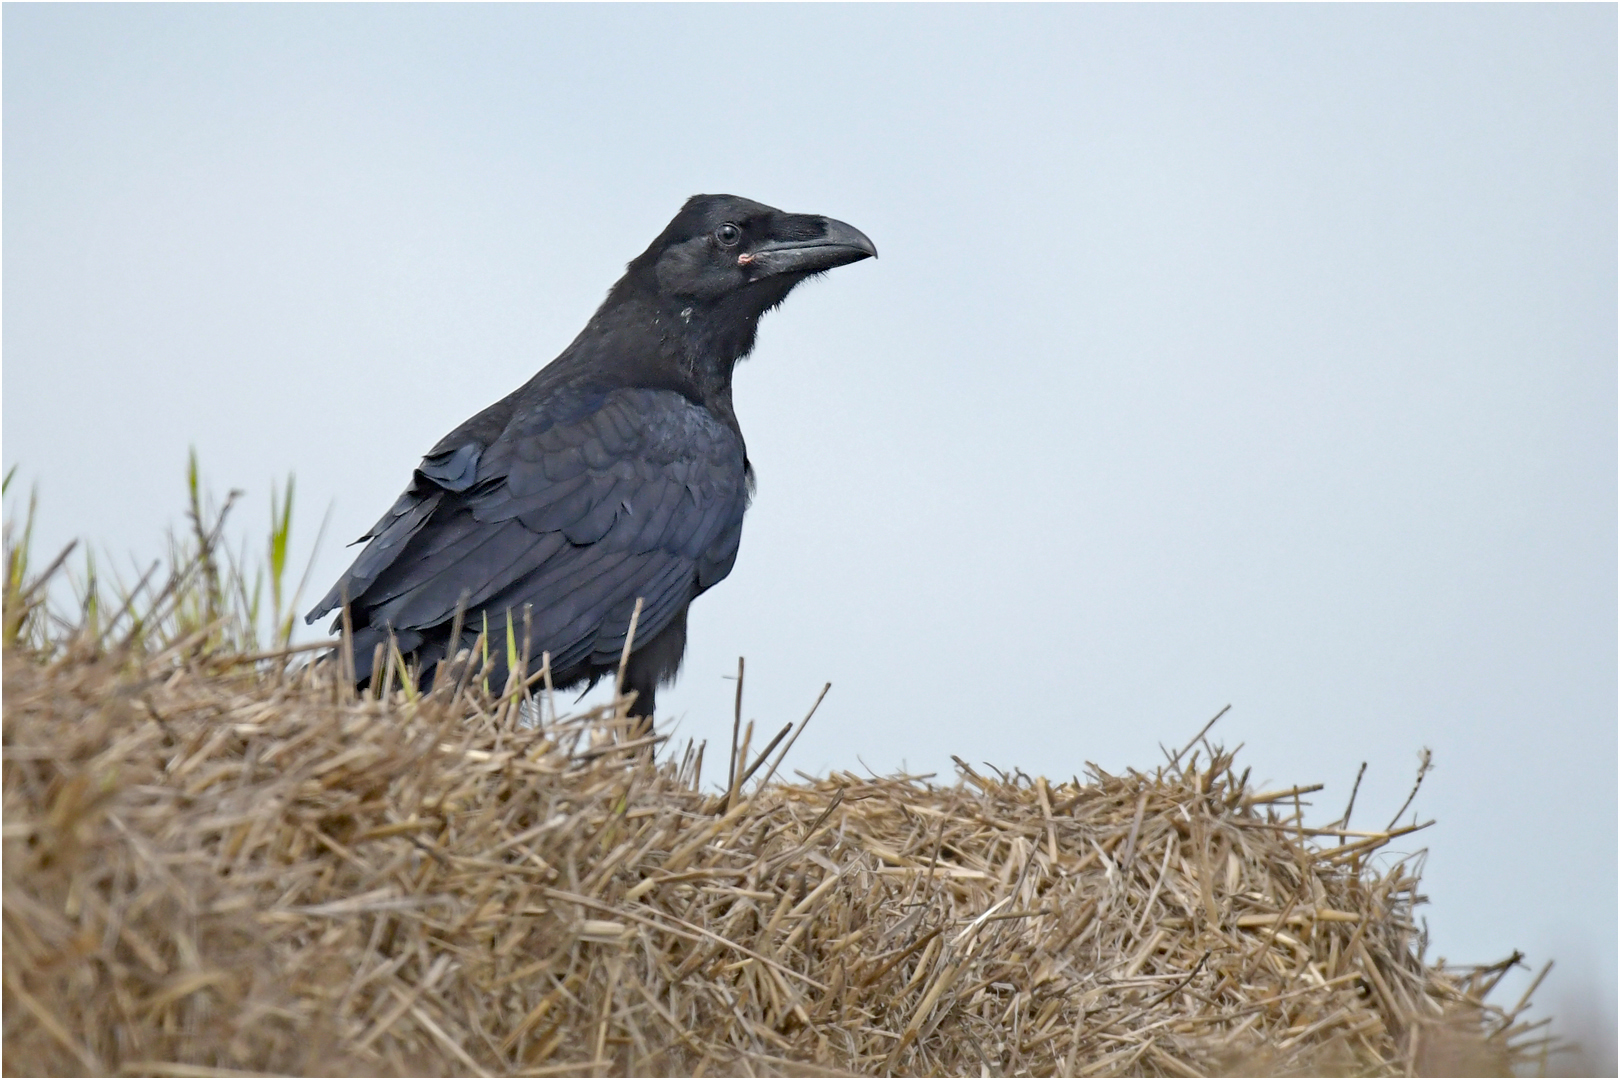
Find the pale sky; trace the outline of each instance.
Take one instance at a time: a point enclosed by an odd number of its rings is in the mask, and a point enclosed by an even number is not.
[[[1428,919],[1437,951],[1456,961],[1558,960],[1542,1001],[1614,1028],[1616,972],[1616,10],[1614,6],[1007,7],[11,6],[3,12],[4,465],[41,493],[40,547],[81,535],[123,560],[152,557],[182,513],[186,447],[195,445],[214,489],[245,489],[240,535],[261,536],[271,478],[298,474],[297,556],[332,509],[306,602],[319,596],[354,555],[342,548],[392,502],[421,454],[462,419],[516,387],[569,342],[621,271],[693,192],[726,192],[854,223],[882,255],[804,286],[767,320],[735,392],[759,487],[733,575],[694,605],[685,675],[658,699],[686,736],[727,741],[736,656],[747,655],[746,712],[769,731],[801,716],[825,680],[834,686],[789,766],[951,771],[950,754],[1063,779],[1096,764],[1147,769],[1229,702],[1217,734],[1274,784],[1326,782],[1315,817],[1338,817],[1360,761],[1369,762],[1353,826],[1382,827],[1407,793],[1422,746],[1437,760],[1415,806],[1426,820]]]

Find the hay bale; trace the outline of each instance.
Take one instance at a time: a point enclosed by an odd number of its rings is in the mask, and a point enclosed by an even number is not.
[[[473,679],[442,680],[435,694],[356,698],[323,670],[208,658],[179,645],[157,656],[26,655],[13,647],[4,656],[4,1047],[7,1072],[190,1075],[218,1072],[559,1075],[682,1074],[1216,1075],[1230,1072],[1408,1074],[1459,1069],[1502,1076],[1528,1053],[1517,1015],[1483,1000],[1504,967],[1453,972],[1424,961],[1414,862],[1372,858],[1406,830],[1370,833],[1305,828],[1299,789],[1257,794],[1208,743],[1150,772],[1057,781],[960,766],[955,783],[841,774],[702,793],[702,750],[654,765],[627,737],[622,706],[525,727],[518,697],[489,697]]]

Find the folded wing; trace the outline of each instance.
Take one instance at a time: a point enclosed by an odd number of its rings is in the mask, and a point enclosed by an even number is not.
[[[637,598],[644,603],[635,637],[646,642],[678,617],[692,598],[726,576],[735,560],[747,495],[745,451],[740,437],[706,410],[673,391],[638,388],[552,393],[539,407],[519,408],[494,443],[442,446],[418,468],[409,490],[363,539],[369,542],[351,568],[309,617],[312,621],[349,603],[356,632],[356,664],[369,670],[370,644],[394,633],[406,651],[446,638],[459,605],[469,628],[504,632],[508,611],[518,629],[528,606],[531,655],[550,652],[554,671],[616,663]]]

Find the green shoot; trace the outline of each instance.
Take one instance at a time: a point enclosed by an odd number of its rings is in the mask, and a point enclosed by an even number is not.
[[[514,629],[511,610],[509,607],[505,612],[506,624],[506,650],[508,681],[510,682],[513,676],[521,676]],[[521,688],[521,677],[517,685]]]
[[[270,486],[270,530],[268,546],[268,564],[273,627],[271,647],[284,649],[290,642],[294,621],[293,604],[289,604],[284,593],[284,584],[290,541],[292,506],[295,490],[295,476],[289,473],[284,492],[279,497],[275,485]]]

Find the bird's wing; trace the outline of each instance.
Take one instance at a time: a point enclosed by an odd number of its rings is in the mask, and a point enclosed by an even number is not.
[[[460,603],[474,619],[481,610],[497,620],[530,604],[532,650],[549,650],[558,669],[591,657],[617,657],[637,598],[644,602],[636,636],[645,641],[660,630],[697,594],[727,575],[735,559],[746,501],[745,452],[740,438],[706,411],[673,391],[620,388],[554,392],[540,406],[518,409],[500,436],[488,447],[472,442],[440,448],[418,469],[410,489],[369,535],[368,547],[310,618],[317,618],[349,599],[358,623],[402,632],[438,626],[451,620]]]

